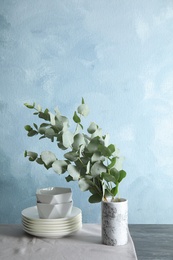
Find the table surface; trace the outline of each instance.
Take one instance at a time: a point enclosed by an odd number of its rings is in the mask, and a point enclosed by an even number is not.
[[[137,260],[136,253],[132,239],[129,232],[129,238],[127,244],[122,246],[111,246],[103,245],[101,241],[101,226],[98,224],[83,224],[81,229],[76,233],[69,235],[65,237],[57,238],[51,238],[39,237],[30,235],[23,231],[22,225],[0,225],[0,260],[40,260],[38,259],[45,260],[98,260]]]
[[[108,256],[111,250],[115,250],[108,246],[104,246],[100,244],[100,229],[99,225],[95,224],[83,224],[83,231],[86,238],[79,235],[77,239],[73,239],[72,244],[70,240],[65,238],[64,240],[52,240],[40,239],[40,240],[26,234],[22,229],[21,225],[4,225],[0,224],[0,259],[2,260],[6,259],[10,260],[10,257],[5,258],[1,257],[2,255],[2,251],[7,252],[7,256],[12,253],[12,245],[13,247],[13,252],[15,247],[14,243],[17,240],[19,244],[21,237],[24,243],[27,250],[37,250],[44,251],[44,248],[37,248],[39,241],[45,246],[53,247],[55,248],[61,243],[70,241],[70,245],[72,248],[67,249],[74,251],[76,246],[80,244],[82,253],[85,254],[86,250],[92,249],[94,255],[99,246],[100,251],[105,254],[105,258],[102,258],[108,260]],[[133,240],[138,260],[173,260],[173,225],[164,224],[160,225],[148,224],[130,224],[129,226],[130,234]],[[24,248],[17,248],[15,252],[17,254],[24,254]],[[53,260],[60,259],[68,259],[66,258],[60,258],[58,256]],[[84,255],[85,257],[82,259],[91,259]],[[16,259],[27,259],[22,257]],[[116,256],[112,259],[117,259]],[[13,258],[14,260],[14,251],[13,253]],[[71,256],[70,259],[74,259]],[[83,242],[81,239],[83,237]],[[38,254],[36,251],[34,253]]]
[[[129,225],[130,234],[131,234],[135,247],[138,259],[139,260],[173,260],[173,225],[167,224],[137,224],[133,225]]]

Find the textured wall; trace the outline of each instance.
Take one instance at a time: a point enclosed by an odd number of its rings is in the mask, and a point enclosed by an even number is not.
[[[44,149],[51,149],[50,143],[28,138],[23,126],[34,121],[30,111],[23,106],[24,102],[35,102],[51,109],[58,106],[64,115],[71,116],[83,97],[90,108],[90,115],[87,122],[94,121],[102,127],[105,133],[109,132],[111,136],[111,142],[115,143],[120,149],[125,158],[124,167],[128,174],[121,187],[121,196],[129,199],[129,223],[173,223],[173,159],[173,59],[173,0],[124,1],[120,0],[62,0],[30,0],[0,0],[0,150],[0,223],[19,223],[21,210],[35,204],[35,192],[37,187],[58,186],[68,186],[63,176],[58,176],[50,170],[49,171],[34,163],[30,163],[23,155],[25,149],[37,151]],[[100,204],[92,205],[87,202],[88,194],[80,192],[76,183],[72,183],[74,204],[83,210],[83,222],[100,222]]]

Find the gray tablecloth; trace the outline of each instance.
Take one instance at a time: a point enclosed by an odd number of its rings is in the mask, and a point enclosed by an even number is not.
[[[101,229],[100,225],[96,224],[83,224],[82,229],[76,233],[70,236],[61,238],[42,238],[36,237],[29,235],[23,231],[21,225],[0,225],[0,260],[18,260],[22,259],[35,260],[98,260],[96,259],[103,260],[136,260],[137,258],[133,242],[129,233],[129,242],[124,246],[116,246],[116,247],[104,245],[101,242]]]

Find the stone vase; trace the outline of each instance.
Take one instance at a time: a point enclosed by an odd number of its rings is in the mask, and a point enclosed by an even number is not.
[[[122,198],[117,202],[110,202],[102,201],[101,211],[102,217],[102,224],[101,222],[102,230],[102,243],[106,245],[116,246],[117,245],[123,245],[127,244],[128,240],[128,202],[127,200]]]

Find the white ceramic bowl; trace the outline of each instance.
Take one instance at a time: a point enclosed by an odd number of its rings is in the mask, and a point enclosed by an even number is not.
[[[71,200],[70,202],[55,204],[51,204],[37,203],[37,208],[39,217],[43,219],[53,219],[62,218],[70,216],[72,210],[73,204],[73,203]]]
[[[36,194],[37,202],[52,204],[54,204],[68,202],[72,201],[72,190],[70,188],[58,187],[47,187],[49,188],[37,189]]]

